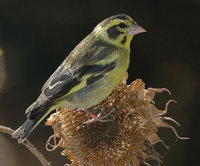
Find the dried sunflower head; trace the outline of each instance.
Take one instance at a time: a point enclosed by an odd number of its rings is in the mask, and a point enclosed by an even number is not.
[[[101,116],[109,115],[106,122],[97,122],[86,124],[84,122],[89,120],[91,117],[82,110],[70,110],[66,108],[61,108],[57,109],[57,112],[51,115],[46,124],[52,126],[55,134],[48,139],[47,144],[47,150],[52,150],[58,147],[64,148],[62,154],[67,156],[70,161],[72,166],[102,166],[106,165],[133,166],[138,166],[142,163],[148,165],[147,160],[152,158],[160,163],[160,155],[154,150],[153,145],[159,142],[163,142],[156,133],[159,126],[160,127],[167,127],[172,129],[178,138],[185,139],[178,136],[174,127],[163,121],[166,120],[177,122],[171,118],[162,116],[167,113],[167,108],[170,101],[166,104],[165,110],[158,110],[153,103],[153,99],[156,93],[159,93],[163,91],[169,91],[165,88],[157,89],[150,88],[146,90],[144,83],[139,79],[136,80],[129,85],[126,85],[126,76],[124,79],[106,99],[99,104],[92,107],[87,110],[93,114],[99,114],[101,111]],[[51,139],[61,138],[60,139],[59,143],[54,142],[54,145],[50,144]],[[54,147],[50,149],[49,146]]]

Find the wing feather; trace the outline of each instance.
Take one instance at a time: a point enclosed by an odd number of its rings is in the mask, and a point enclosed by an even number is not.
[[[97,43],[93,43],[93,45],[87,45],[87,43],[85,47],[82,46],[81,48],[86,48],[83,50],[79,50],[79,47],[75,48],[71,53],[60,66],[51,76],[44,85],[41,90],[47,101],[51,101],[59,98],[68,93],[73,88],[79,84],[80,84],[83,79],[87,79],[85,84],[81,84],[81,85],[80,87],[79,85],[77,90],[84,88],[84,87],[89,85],[102,78],[104,75],[115,67],[116,63],[112,61],[111,63],[109,60],[107,64],[103,63],[97,63],[109,57],[115,49],[115,47],[108,46],[104,44],[99,45],[99,41],[97,45]],[[78,56],[77,54],[77,50],[79,54]],[[86,49],[89,48],[91,49]]]

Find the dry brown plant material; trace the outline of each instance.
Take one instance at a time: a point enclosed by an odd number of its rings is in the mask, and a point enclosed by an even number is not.
[[[138,166],[142,163],[146,165],[151,165],[146,161],[149,159],[153,159],[161,163],[160,156],[155,150],[153,146],[154,145],[159,142],[163,142],[156,133],[159,127],[164,127],[171,128],[179,139],[187,139],[185,138],[179,137],[174,127],[165,122],[164,120],[169,120],[178,124],[176,121],[169,117],[163,117],[167,112],[169,103],[174,100],[167,102],[165,110],[158,110],[153,103],[153,99],[156,93],[160,93],[164,91],[170,92],[166,88],[156,89],[150,88],[145,90],[145,84],[139,79],[136,80],[129,85],[126,85],[127,75],[124,79],[106,99],[99,104],[86,110],[96,115],[101,112],[103,116],[113,111],[106,119],[110,121],[104,122],[96,122],[89,124],[83,124],[91,118],[85,111],[77,110],[70,110],[66,108],[59,108],[56,113],[52,114],[46,123],[48,125],[52,126],[55,134],[48,139],[46,146],[49,151],[56,149],[58,147],[64,148],[61,154],[67,156],[71,162],[71,166],[102,166],[106,165],[127,166]]]

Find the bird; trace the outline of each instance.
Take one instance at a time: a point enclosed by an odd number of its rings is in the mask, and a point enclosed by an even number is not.
[[[72,109],[85,110],[99,103],[109,96],[116,86],[119,84],[123,77],[127,72],[130,61],[130,44],[134,35],[145,32],[147,31],[140,26],[129,16],[125,14],[119,14],[107,18],[98,24],[89,35],[84,38],[71,52],[45,83],[41,89],[41,93],[35,102],[26,109],[25,113],[27,117],[26,121],[17,129],[12,133],[12,138],[17,138],[19,143],[23,143],[32,132],[44,118],[54,110],[63,106]],[[99,116],[95,117],[98,121]]]

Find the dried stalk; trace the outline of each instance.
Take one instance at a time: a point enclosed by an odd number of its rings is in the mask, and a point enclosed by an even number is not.
[[[40,161],[43,166],[50,166],[50,162],[48,162],[45,158],[34,146],[30,141],[26,140],[23,144],[30,152],[32,152],[33,155]],[[15,131],[14,130],[8,127],[7,127],[0,125],[0,132],[5,133],[11,135],[13,135],[11,134]]]

